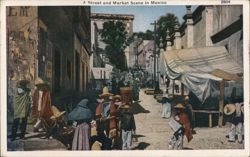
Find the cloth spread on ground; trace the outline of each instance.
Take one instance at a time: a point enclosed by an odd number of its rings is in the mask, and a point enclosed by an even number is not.
[[[219,96],[219,81],[225,80],[229,81],[229,79],[232,80],[229,84],[232,85],[232,83],[238,87],[243,89],[242,78],[238,77],[236,73],[243,73],[243,68],[237,64],[224,47],[204,47],[202,48],[183,49],[167,51],[161,54],[160,69],[161,73],[167,75],[170,79],[175,80],[179,80],[191,91],[196,95],[201,102],[204,102],[208,97],[213,96],[211,97]],[[231,92],[225,93],[225,96],[228,97]],[[225,86],[225,91],[227,91],[228,83]],[[229,87],[232,89],[232,86]]]

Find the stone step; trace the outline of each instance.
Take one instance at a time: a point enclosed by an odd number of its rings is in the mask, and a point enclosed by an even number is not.
[[[65,146],[59,141],[55,139],[34,139],[30,140],[29,139],[25,140],[18,140],[12,141],[8,140],[8,151],[27,151],[44,150],[67,150],[66,146]]]
[[[7,145],[8,151],[25,151],[44,150],[67,150],[67,147],[57,139],[43,139],[40,137],[44,137],[45,133],[46,132],[33,132],[33,126],[28,124],[27,129],[25,136],[25,139],[19,139],[19,136],[16,140],[12,141],[11,140],[11,125],[8,125],[8,136]],[[18,136],[19,132],[17,135]]]

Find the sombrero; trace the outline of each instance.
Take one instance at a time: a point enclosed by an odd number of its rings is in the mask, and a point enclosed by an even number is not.
[[[54,119],[59,118],[66,113],[64,112],[66,111],[60,112],[58,108],[54,106],[51,107],[53,115],[53,116],[50,117],[50,119]]]
[[[116,95],[112,98],[117,101],[121,100],[121,96],[120,95]]]
[[[45,84],[44,80],[42,80],[42,79],[38,77],[35,81],[35,85],[41,85]]]
[[[189,100],[189,96],[185,96],[184,100]]]
[[[175,106],[174,107],[174,108],[179,109],[184,109],[185,107],[184,108],[183,104],[179,103]]]
[[[230,115],[235,112],[236,108],[234,104],[228,104],[224,107],[224,111],[225,115]]]
[[[120,107],[123,109],[129,109],[130,107],[128,104],[124,104]]]
[[[104,87],[103,89],[103,93],[98,96],[101,97],[112,96],[114,94],[110,93],[109,92],[108,87]]]

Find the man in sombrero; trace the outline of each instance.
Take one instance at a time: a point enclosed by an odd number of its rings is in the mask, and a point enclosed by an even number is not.
[[[122,111],[121,112],[121,122],[122,138],[122,150],[131,150],[132,148],[132,137],[133,133],[135,133],[136,128],[134,116],[129,105],[127,104],[123,104],[121,107]]]
[[[174,117],[174,118],[182,127],[175,131],[174,136],[170,139],[170,143],[169,148],[172,149],[182,149],[183,147],[183,135],[185,135],[187,139],[188,143],[189,142],[193,139],[192,132],[188,115],[185,111],[185,107],[182,103],[178,103],[174,108],[177,110],[177,114]]]
[[[228,142],[235,142],[236,140],[236,134],[237,136],[238,143],[242,144],[243,142],[243,133],[244,135],[243,126],[244,118],[243,103],[236,103],[234,104],[228,104],[224,107],[224,111],[225,115],[230,116],[231,116],[231,121],[230,121],[232,124],[230,129]]]
[[[114,102],[111,97],[113,94],[109,92],[108,87],[104,87],[103,89],[103,93],[99,95],[98,106],[97,104],[96,111],[96,115],[95,113],[97,125],[97,130],[98,134],[103,134],[107,137],[111,139],[115,137],[112,136],[116,136],[117,128],[116,112],[116,108]],[[108,148],[106,149],[111,149],[109,148]]]
[[[32,115],[35,120],[36,120],[36,124],[34,126],[34,132],[42,130],[43,126],[50,126],[52,122],[50,118],[54,115],[53,114],[51,107],[51,97],[50,92],[48,86],[48,84],[40,78],[37,78],[35,81],[35,90],[33,96],[33,110]]]

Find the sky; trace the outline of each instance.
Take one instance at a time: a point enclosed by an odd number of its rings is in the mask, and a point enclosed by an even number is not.
[[[134,32],[138,32],[140,31],[144,32],[148,29],[153,31],[153,25],[149,25],[160,18],[160,16],[166,15],[168,13],[172,13],[176,15],[178,17],[180,24],[183,22],[183,17],[186,13],[186,9],[185,5],[173,6],[169,6],[163,5],[165,6],[115,6],[117,7],[111,6],[92,6],[91,8],[91,12],[94,13],[100,13],[119,14],[132,14],[135,16],[133,24],[134,24]],[[197,7],[193,6],[192,10]]]

